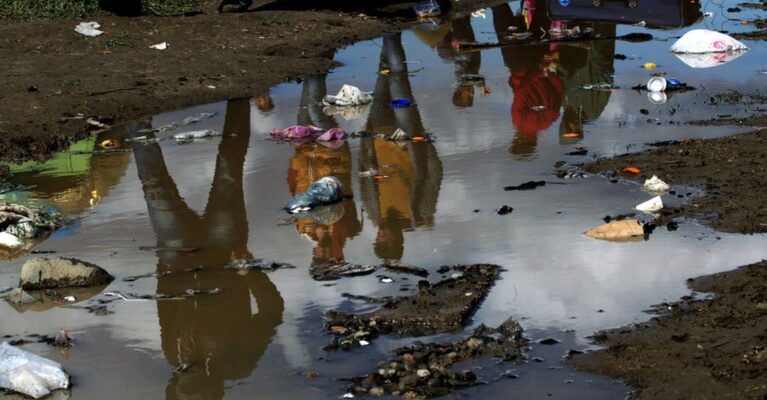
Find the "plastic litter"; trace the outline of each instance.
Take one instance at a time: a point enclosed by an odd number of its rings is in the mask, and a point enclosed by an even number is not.
[[[676,90],[685,89],[689,86],[687,84],[673,78],[653,77],[648,81],[646,86],[647,90],[651,92],[662,92]]]
[[[391,101],[390,106],[392,108],[404,108],[409,107],[413,105],[411,101],[409,99],[403,98],[398,98],[400,99],[395,99]]]
[[[220,132],[213,130],[200,130],[194,131],[182,132],[174,135],[174,139],[179,142],[187,142],[192,141],[196,139],[208,138],[217,136],[221,136]]]
[[[336,95],[326,95],[322,101],[324,105],[328,106],[332,105],[339,106],[356,106],[366,104],[372,101],[372,92],[364,92],[354,86],[344,84],[340,90]]]
[[[471,17],[486,19],[486,10],[485,8],[481,8],[471,13]]]
[[[69,388],[69,377],[60,364],[28,352],[4,342],[0,344],[0,388],[23,394],[36,399],[46,396],[53,390]]]
[[[703,29],[695,29],[686,33],[671,46],[670,51],[674,53],[686,53],[690,54],[713,53],[718,53],[749,50],[747,46],[728,35],[716,31]]]
[[[636,206],[635,209],[644,212],[652,213],[660,210],[663,208],[663,204],[662,200],[660,196],[657,196]]]
[[[643,64],[642,68],[649,70],[653,70],[657,68],[657,64],[650,62]]]
[[[324,142],[336,140],[341,140],[346,137],[346,133],[342,129],[338,128],[331,128],[319,136],[316,140],[319,142]]]
[[[410,139],[409,135],[399,128],[397,128],[393,134],[389,137],[390,140],[397,141],[401,141]]]
[[[162,42],[154,45],[148,46],[152,49],[161,50],[166,50],[169,46],[170,45],[166,42]]]
[[[339,202],[343,199],[343,190],[341,182],[336,176],[327,176],[316,181],[310,185],[307,191],[296,195],[284,208],[291,213],[297,213],[307,211],[317,206]]]
[[[649,179],[645,180],[643,186],[646,191],[654,193],[661,193],[666,192],[671,188],[668,184],[659,178],[655,174]]]
[[[6,232],[0,232],[0,245],[9,248],[13,248],[22,247],[23,243],[20,238],[14,235],[10,234]]]
[[[12,203],[0,203],[0,219],[5,227],[4,232],[20,239],[28,239],[40,237],[44,234],[55,230],[61,227],[62,223],[62,219],[60,215],[54,212],[44,210],[39,208],[35,209]],[[13,239],[6,236],[7,241]]]
[[[76,26],[74,30],[78,33],[90,37],[96,37],[101,35],[105,32],[98,29],[101,25],[98,22],[93,21],[89,22],[82,22]]]
[[[425,2],[419,3],[414,6],[413,9],[417,17],[422,18],[426,18],[438,16],[441,14],[441,9],[438,3],[434,0],[430,0]]]
[[[313,135],[322,131],[322,129],[315,126],[309,125],[293,125],[281,130],[276,129],[271,132],[271,137],[282,140],[296,140],[305,139],[313,136]]]

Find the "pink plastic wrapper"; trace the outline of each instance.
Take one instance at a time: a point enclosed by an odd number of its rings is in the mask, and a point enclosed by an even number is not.
[[[318,137],[316,140],[320,142],[325,142],[344,139],[346,135],[342,129],[338,128],[331,128]]]
[[[317,133],[322,131],[322,129],[311,125],[294,125],[281,130],[273,130],[271,134],[273,138],[284,140],[301,139],[305,139],[310,137]]]

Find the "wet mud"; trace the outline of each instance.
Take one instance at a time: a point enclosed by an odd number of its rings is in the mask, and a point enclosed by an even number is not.
[[[720,231],[751,234],[767,232],[767,190],[763,189],[767,183],[767,160],[764,155],[767,144],[767,130],[760,130],[751,133],[716,139],[694,139],[661,143],[652,150],[600,160],[586,165],[585,170],[592,173],[605,172],[612,177],[640,182],[656,175],[673,186],[670,194],[690,199],[688,186],[704,191],[702,197],[694,198],[676,208],[672,207],[662,210],[660,218],[655,221],[656,225],[665,224],[679,218],[693,218]],[[640,174],[629,174],[621,172],[627,165],[639,168]]]
[[[451,274],[448,278],[431,285],[427,280],[418,281],[418,292],[410,296],[395,297],[386,301],[379,310],[361,314],[351,314],[336,310],[332,310],[327,313],[326,327],[334,336],[332,343],[325,347],[326,350],[349,350],[369,343],[378,336],[386,334],[401,336],[422,336],[442,332],[448,332],[458,330],[463,327],[468,318],[472,315],[498,278],[501,271],[500,266],[480,264],[476,265],[456,266],[442,271]]]
[[[419,399],[446,395],[455,389],[484,383],[471,369],[455,371],[450,367],[462,362],[483,357],[492,357],[501,362],[511,362],[521,360],[523,356],[520,348],[527,343],[522,336],[522,329],[516,319],[510,318],[496,328],[491,328],[481,325],[470,336],[455,343],[432,343],[424,344],[417,341],[414,345],[393,350],[395,357],[379,364],[377,370],[363,377],[358,377],[347,379],[353,382],[349,392],[358,395],[368,395],[377,396],[389,394],[409,399]]]
[[[572,356],[572,363],[583,370],[622,378],[638,389],[636,399],[764,399],[767,395],[767,386],[764,379],[767,374],[767,295],[764,290],[767,280],[767,262],[763,261],[727,272],[690,279],[688,283],[691,289],[700,292],[714,292],[715,298],[704,298],[700,295],[685,297],[678,302],[655,306],[660,316],[632,327],[600,332],[593,337],[596,343],[606,346],[605,350]]]
[[[120,124],[163,111],[266,92],[271,86],[285,81],[300,80],[302,76],[326,72],[334,66],[333,55],[339,47],[404,29],[414,21],[414,16],[403,17],[400,10],[386,10],[387,5],[380,2],[371,5],[356,3],[357,7],[344,7],[345,11],[297,9],[275,6],[252,12],[231,14],[211,13],[177,17],[122,17],[106,14],[93,16],[107,33],[93,39],[78,35],[72,30],[81,20],[61,19],[29,22],[4,20],[0,30],[0,58],[8,61],[0,73],[0,79],[7,84],[0,93],[0,158],[6,161],[44,158],[67,147],[72,141],[87,137],[95,128],[85,122],[88,118]],[[465,13],[492,1],[467,0],[456,4],[453,13]],[[167,42],[171,47],[162,51],[148,48],[158,42]],[[268,96],[260,95],[262,107],[273,107]],[[413,2],[399,6],[409,9]]]

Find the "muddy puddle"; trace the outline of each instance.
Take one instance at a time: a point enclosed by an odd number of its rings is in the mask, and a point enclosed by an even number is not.
[[[622,383],[572,370],[561,359],[569,350],[590,348],[588,336],[595,331],[647,319],[649,305],[682,297],[686,278],[728,269],[767,257],[766,237],[722,234],[684,220],[674,232],[659,227],[646,241],[614,244],[582,236],[606,216],[627,213],[649,196],[634,184],[574,173],[564,179],[554,173],[597,156],[608,156],[641,149],[647,142],[736,134],[747,128],[692,126],[684,122],[720,115],[743,116],[750,111],[741,104],[710,104],[711,96],[732,90],[748,94],[765,82],[759,71],[767,53],[764,43],[746,41],[752,49],[740,58],[713,68],[693,69],[666,50],[675,39],[693,26],[744,32],[739,20],[751,18],[754,12],[726,13],[731,1],[720,5],[658,0],[628,11],[608,2],[601,8],[542,2],[513,2],[488,9],[486,15],[425,23],[403,33],[351,46],[334,55],[343,65],[332,73],[274,87],[269,93],[162,114],[99,134],[42,165],[14,166],[14,182],[28,189],[1,195],[7,201],[52,205],[68,218],[67,225],[34,249],[79,258],[102,266],[118,278],[102,292],[82,294],[76,303],[26,309],[0,303],[0,334],[16,338],[68,329],[75,343],[64,353],[40,343],[27,344],[24,348],[61,361],[75,379],[70,398],[133,398],[202,399],[239,398],[337,398],[347,392],[347,384],[337,379],[363,375],[415,339],[384,335],[350,351],[324,351],[333,336],[326,329],[326,311],[369,312],[378,306],[346,294],[377,297],[415,294],[422,279],[439,282],[441,265],[496,264],[504,269],[465,328],[418,338],[424,342],[466,338],[477,325],[497,326],[511,316],[518,318],[529,341],[524,362],[497,365],[489,360],[472,361],[468,365],[487,384],[458,390],[450,395],[459,398],[487,398],[513,394],[522,398],[621,399],[632,389]],[[295,146],[271,141],[268,132],[298,123],[390,134],[397,128],[434,141],[397,143],[374,137],[353,137],[329,146],[310,144]],[[280,208],[317,178],[332,174],[340,178],[348,198],[318,216],[292,219]],[[428,278],[387,270],[329,281],[312,280],[311,267],[342,260],[361,265],[414,265],[430,271]],[[373,104],[329,116],[317,102],[346,83],[376,92]],[[601,39],[537,44],[488,45],[526,31],[538,38],[544,30],[576,27],[593,29]],[[654,72],[665,72],[697,89],[654,100],[630,87],[645,83]],[[296,266],[267,272],[224,269],[233,261],[260,257]],[[0,290],[14,286],[27,255],[0,262]],[[224,136],[180,145],[171,136],[187,130],[216,129]],[[203,112],[215,114],[192,125],[146,133]],[[191,288],[211,295],[152,300],[140,296],[186,293]],[[674,205],[697,193],[678,186],[665,200]],[[614,38],[634,32],[652,34],[653,40],[637,42]],[[503,190],[530,181],[547,182],[533,190]],[[389,102],[406,97],[417,105],[393,110]],[[118,140],[118,151],[101,152],[105,140]],[[148,143],[126,142],[148,134],[162,140]],[[376,179],[358,175],[372,168],[384,176]],[[640,67],[649,61],[659,66],[653,72]],[[136,295],[123,299],[104,292]],[[514,210],[499,216],[502,205]],[[632,26],[646,19],[647,27]]]

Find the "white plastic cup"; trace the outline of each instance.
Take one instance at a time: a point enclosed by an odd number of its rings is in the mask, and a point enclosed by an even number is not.
[[[648,91],[653,92],[664,92],[667,87],[667,82],[665,78],[659,77],[653,77],[647,82],[647,87]]]

